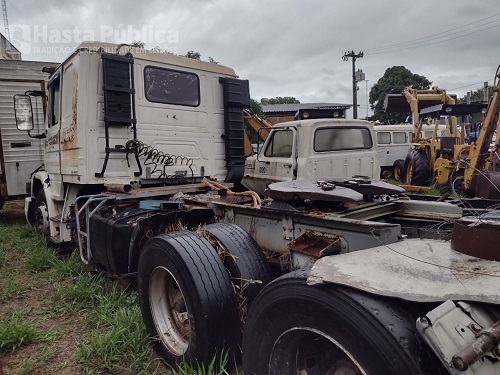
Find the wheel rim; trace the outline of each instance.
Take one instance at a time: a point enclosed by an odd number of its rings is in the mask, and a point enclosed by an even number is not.
[[[392,177],[392,175],[391,171],[387,170],[385,170],[382,174],[382,175],[384,179],[388,179]]]
[[[401,173],[400,168],[396,166],[395,168],[394,166],[394,176],[395,180],[400,181],[401,179]]]
[[[36,208],[34,215],[34,227],[37,232],[42,234],[47,235],[49,231],[48,217],[46,204],[44,202],[40,202]]]
[[[317,375],[321,374],[332,375],[368,375],[361,365],[347,349],[332,337],[313,328],[307,327],[296,327],[282,333],[276,341],[271,354],[269,363],[279,364],[281,366],[292,366],[283,373],[295,373],[303,375]],[[316,349],[311,352],[310,347],[315,347]],[[318,355],[311,355],[314,351]]]
[[[165,267],[158,267],[153,270],[150,281],[149,290],[150,307],[153,319],[159,338],[168,351],[177,356],[182,356],[188,350],[191,334],[188,311],[186,305],[182,292],[174,276]]]
[[[413,173],[413,168],[411,163],[410,163],[407,168],[406,179],[407,184],[411,184],[412,183]]]

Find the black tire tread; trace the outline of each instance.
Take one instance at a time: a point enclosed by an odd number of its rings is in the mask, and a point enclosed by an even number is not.
[[[259,333],[278,323],[272,319],[286,319],[286,315],[278,315],[280,305],[287,304],[291,306],[301,299],[306,303],[315,305],[318,309],[327,306],[332,311],[340,306],[346,306],[360,314],[358,318],[371,322],[371,331],[384,338],[383,343],[391,348],[392,353],[397,353],[398,359],[387,357],[387,361],[394,364],[394,368],[383,373],[390,374],[441,374],[440,369],[436,367],[437,361],[433,354],[425,345],[417,334],[415,326],[415,316],[408,311],[395,299],[382,298],[345,287],[333,285],[306,286],[307,271],[296,271],[281,277],[269,284],[258,296],[250,312],[244,332],[243,343],[243,369],[245,374],[262,373],[267,373],[258,363],[269,363],[268,358],[259,358],[259,349],[266,350],[263,342],[267,333]],[[378,347],[379,355],[385,355],[382,349]],[[272,374],[281,374],[274,369]]]
[[[425,186],[429,185],[430,181],[430,175],[429,162],[428,157],[424,150],[413,149],[406,158],[404,172],[405,170],[405,176],[409,167],[411,163],[413,171],[411,181],[408,181],[406,176],[405,177],[406,183],[417,186]]]
[[[192,343],[184,358],[174,358],[163,346],[159,340],[156,344],[156,350],[172,365],[178,365],[184,360],[206,364],[212,360],[214,355],[221,355],[224,350],[228,350],[232,353],[237,351],[240,338],[239,331],[239,321],[236,300],[231,282],[223,265],[217,254],[206,239],[200,237],[189,231],[162,234],[152,238],[145,245],[139,260],[138,277],[138,287],[140,307],[149,333],[153,336],[157,336],[150,312],[148,285],[150,274],[158,263],[158,258],[165,259],[169,266],[175,269],[183,279],[178,281],[185,298],[191,302],[190,313],[195,321],[197,333],[195,338],[198,342]]]
[[[249,306],[260,291],[266,285],[272,280],[272,272],[263,251],[253,238],[245,231],[236,225],[223,223],[214,223],[206,226],[206,230],[221,243],[230,255],[228,261],[234,261],[236,267],[228,267],[231,277],[235,282],[237,279],[248,280],[259,280],[261,283],[252,283],[247,286],[244,291],[248,306]]]
[[[396,168],[400,169],[399,170],[399,172],[400,180],[397,181],[405,181],[405,161],[401,159],[397,159],[393,164],[393,177],[396,178]]]

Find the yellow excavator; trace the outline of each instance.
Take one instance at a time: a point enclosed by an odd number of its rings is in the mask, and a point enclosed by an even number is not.
[[[267,120],[261,118],[255,114],[253,114],[248,110],[244,110],[244,122],[248,130],[253,133],[257,135],[259,141],[265,141],[269,132],[273,125]],[[244,142],[244,148],[245,156],[249,156],[256,152],[253,148],[249,137],[247,133],[245,133]]]
[[[405,161],[404,173],[406,182],[410,191],[412,186],[427,186],[434,182],[442,186],[449,186],[454,190],[484,198],[496,199],[500,197],[500,167],[499,163],[500,139],[496,139],[496,144],[491,148],[491,143],[496,133],[500,133],[499,113],[500,107],[500,93],[499,72],[497,68],[495,83],[493,88],[494,94],[487,107],[483,123],[477,139],[469,144],[465,143],[465,130],[463,124],[459,133],[455,114],[459,112],[460,106],[455,104],[455,100],[444,91],[435,87],[430,90],[418,90],[407,88],[403,92],[412,112],[415,126],[414,143]],[[419,101],[432,100],[440,103],[438,113],[450,115],[446,119],[450,135],[437,137],[438,116],[433,136],[430,140],[421,137],[422,122],[419,107]]]

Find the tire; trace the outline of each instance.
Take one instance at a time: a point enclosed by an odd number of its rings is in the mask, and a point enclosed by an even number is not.
[[[0,195],[0,209],[2,209],[4,205],[5,201],[5,197],[4,197]]]
[[[389,179],[393,178],[393,176],[392,169],[387,167],[383,167],[381,171],[381,179]]]
[[[397,159],[393,164],[393,178],[397,181],[401,182],[405,180],[405,175],[404,171],[405,161],[401,159]]]
[[[43,235],[46,239],[48,244],[50,239],[49,218],[49,213],[48,213],[46,197],[42,188],[36,193],[35,204],[33,214],[32,225],[35,231]]]
[[[307,286],[306,281],[307,275],[306,271],[296,271],[279,278],[268,285],[257,297],[250,311],[244,331],[243,342],[243,370],[246,375],[257,374],[289,375],[301,373],[314,374],[371,374],[404,375],[428,374],[427,366],[433,375],[439,372],[436,360],[420,339],[415,328],[415,318],[401,309],[395,299],[384,299],[348,288],[334,285]]]
[[[205,239],[197,236],[192,232],[184,231],[156,236],[146,242],[139,260],[138,273],[138,289],[140,308],[149,334],[156,338],[155,349],[170,365],[175,367],[184,362],[194,365],[202,364],[208,365],[215,356],[237,353],[241,335],[235,294],[228,275],[216,252]]]
[[[406,184],[420,186],[425,186],[429,185],[430,181],[430,176],[429,161],[426,152],[422,150],[413,149],[408,155],[405,162],[405,178]]]
[[[228,272],[237,294],[241,296],[240,303],[240,309],[243,309],[244,317],[257,294],[273,279],[271,269],[261,248],[251,236],[245,231],[239,227],[233,224],[218,223],[207,225],[206,228],[212,238],[216,240],[223,246],[224,252],[222,259],[225,267]]]

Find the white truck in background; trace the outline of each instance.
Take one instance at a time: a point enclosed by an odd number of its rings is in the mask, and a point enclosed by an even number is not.
[[[328,119],[307,119],[276,124],[272,128],[258,154],[247,157],[245,164],[245,172],[242,184],[246,187],[263,195],[270,183],[284,181],[312,178],[326,179],[331,178],[350,178],[354,176],[362,176],[372,179],[379,179],[380,167],[373,125],[369,121],[332,118]]]
[[[239,183],[245,174],[243,112],[250,104],[248,81],[239,80],[231,68],[175,56],[141,51],[131,47],[85,42],[49,76],[47,123],[37,129],[30,95],[15,95],[17,127],[44,138],[44,168],[32,174],[31,195],[26,201],[28,221],[54,244],[77,244],[81,260],[119,277],[137,277],[139,300],[145,325],[159,354],[173,366],[185,362],[209,364],[217,354],[242,352],[244,374],[379,374],[402,375],[444,374],[491,375],[499,373],[500,312],[498,251],[490,243],[499,243],[498,213],[471,224],[467,220],[453,227],[452,244],[444,240],[449,233],[451,221],[462,217],[462,209],[446,203],[412,201],[405,196],[403,188],[365,178],[319,176],[313,179],[293,180],[294,147],[309,146],[318,153],[351,148],[354,141],[364,147],[348,151],[355,156],[362,150],[375,146],[371,123],[345,120],[305,120],[277,126],[275,136],[267,138],[263,153],[291,161],[292,181],[269,184],[269,199],[261,201],[255,193],[233,194],[221,182]],[[307,138],[294,138],[307,124],[311,128]],[[477,230],[485,230],[484,242],[475,241]],[[280,150],[279,137],[284,136],[287,148]],[[217,194],[206,188],[219,188]]]
[[[23,94],[28,91],[41,93],[45,92],[46,87],[47,73],[42,72],[43,68],[49,66],[55,67],[56,63],[15,60],[0,60],[0,210],[6,200],[24,197],[29,193],[30,176],[32,172],[41,167],[43,163],[44,148],[43,140],[29,137],[27,133],[20,133],[16,128],[13,98],[14,94]],[[35,123],[43,124],[46,101],[44,96],[32,96],[32,102]]]

